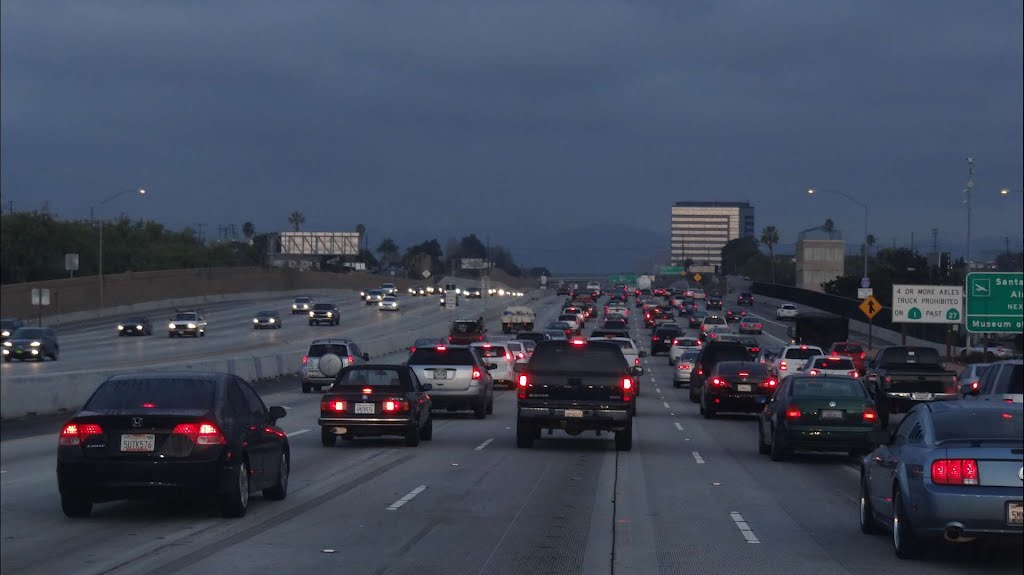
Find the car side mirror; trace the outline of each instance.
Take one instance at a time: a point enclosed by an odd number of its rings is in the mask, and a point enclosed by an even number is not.
[[[363,360],[365,361],[369,361],[370,359],[369,353],[365,352],[362,355]]]
[[[639,357],[641,358],[645,358],[649,355],[648,354],[646,350],[640,350],[639,353]]]
[[[877,445],[890,445],[892,437],[888,431],[882,430],[876,430],[868,432],[867,437],[868,442]]]
[[[516,373],[522,373],[526,371],[526,364],[522,363],[515,363],[513,366],[513,371]]]
[[[421,386],[423,391],[430,391],[433,389],[433,385],[430,383],[422,383]]]
[[[288,414],[284,407],[280,406],[273,406],[269,408],[269,418],[273,421],[283,418]]]
[[[635,376],[642,376],[644,373],[644,368],[639,366],[635,366],[631,368],[631,374]]]

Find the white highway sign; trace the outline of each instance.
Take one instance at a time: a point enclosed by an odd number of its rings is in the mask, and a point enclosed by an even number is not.
[[[953,324],[962,324],[963,304],[963,287],[946,285],[905,285],[893,284],[892,321],[898,323]]]

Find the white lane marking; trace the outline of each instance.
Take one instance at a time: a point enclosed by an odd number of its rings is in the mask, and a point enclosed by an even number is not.
[[[749,543],[760,543],[760,542],[740,513],[736,512],[731,512],[730,515],[733,521],[741,532],[745,539]]]
[[[674,422],[674,423],[676,427],[679,431],[683,431],[684,429],[682,425],[678,422]]]
[[[661,392],[660,388],[656,387],[656,391],[657,393],[661,393]]]
[[[704,464],[705,462],[701,455],[697,451],[693,451],[692,454],[697,464]]]
[[[426,490],[426,485],[420,485],[403,497],[395,502],[390,506],[385,509],[393,511],[398,509],[413,499],[419,494]]]
[[[0,474],[4,474],[7,473],[7,470],[0,470]]]
[[[489,438],[476,447],[475,446],[475,450],[479,451],[485,449],[489,444],[493,442],[494,438]]]
[[[307,429],[296,430],[298,431],[288,432],[286,436],[291,437],[296,436],[311,431],[308,429]]]
[[[667,402],[663,402],[664,407],[669,410],[670,406]]]

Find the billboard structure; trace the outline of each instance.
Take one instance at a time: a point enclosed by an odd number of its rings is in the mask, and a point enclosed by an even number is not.
[[[355,256],[359,255],[360,237],[359,232],[313,232],[299,231],[297,232],[281,232],[274,234],[269,246],[272,255],[313,256]]]

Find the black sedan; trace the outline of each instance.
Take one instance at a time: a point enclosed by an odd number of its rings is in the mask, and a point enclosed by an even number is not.
[[[894,552],[901,558],[913,558],[941,539],[955,543],[968,543],[977,538],[999,538],[1021,545],[1024,538],[1024,493],[1021,488],[1024,475],[1024,411],[1021,404],[969,401],[943,401],[917,404],[893,432],[879,431],[870,434],[880,445],[861,462],[860,525],[862,533],[872,534],[891,529]]]
[[[275,311],[260,311],[253,317],[253,329],[262,329],[267,328],[274,329],[278,329],[282,328],[282,322],[280,314]]]
[[[57,361],[59,354],[59,345],[56,333],[53,329],[45,327],[22,327],[14,331],[8,339],[2,343],[2,354],[4,361],[9,362],[14,359],[43,361],[47,358]]]
[[[152,325],[149,319],[145,317],[130,317],[117,324],[118,336],[139,335],[152,335]]]
[[[771,376],[766,366],[753,362],[726,361],[717,363],[705,379],[705,385],[701,387],[700,412],[705,418],[712,418],[720,412],[760,413],[777,388],[777,380]]]
[[[183,492],[215,496],[223,515],[236,518],[247,513],[251,492],[261,490],[265,499],[278,500],[286,498],[290,468],[290,450],[286,433],[276,424],[286,413],[283,407],[267,407],[244,379],[225,373],[182,372],[143,372],[113,376],[105,381],[60,432],[57,459],[57,477],[63,512],[70,517],[87,517],[96,502],[177,495]]]
[[[366,365],[350,366],[338,372],[325,365],[325,361],[340,367],[340,358],[324,356],[320,359],[321,371],[327,369],[338,374],[334,384],[322,398],[318,423],[321,427],[322,444],[326,447],[334,447],[337,437],[349,440],[359,437],[401,436],[408,447],[419,446],[420,440],[432,440],[431,400],[427,392],[433,388],[429,383],[421,384],[412,369],[406,365]]]

